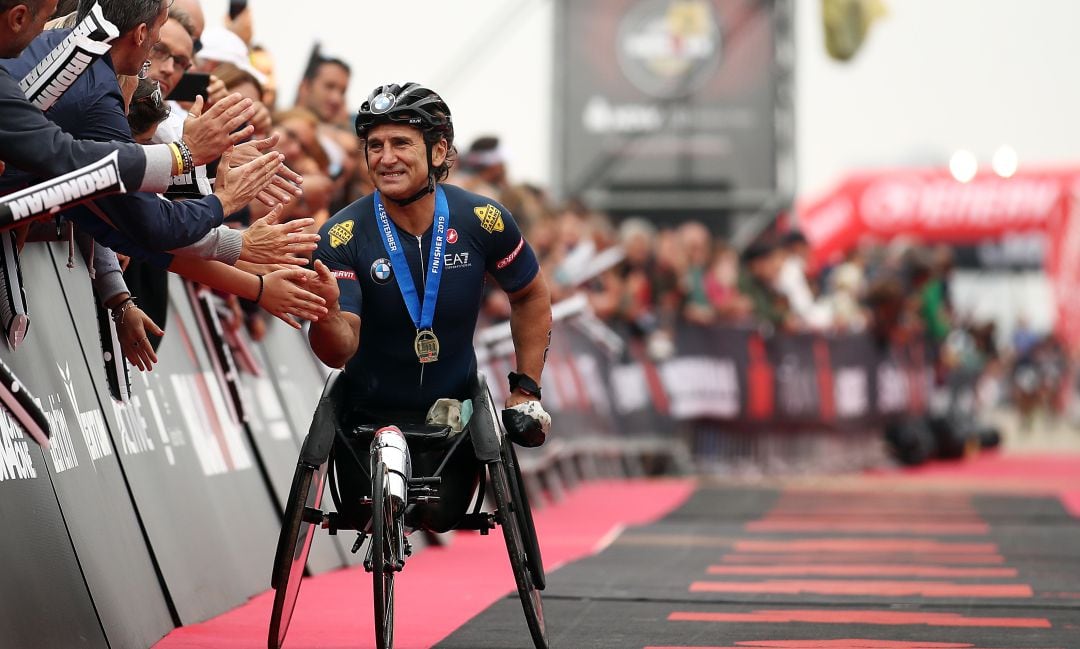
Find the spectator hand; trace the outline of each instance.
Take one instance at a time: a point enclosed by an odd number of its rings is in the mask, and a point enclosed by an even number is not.
[[[207,88],[207,105],[212,106],[229,95],[225,82],[213,75],[210,75],[210,79]]]
[[[258,200],[268,207],[272,207],[280,203],[287,204],[295,197],[303,194],[299,186],[304,180],[302,176],[283,164],[269,186],[257,195]],[[237,145],[234,149],[231,161],[232,167],[247,163],[260,155],[274,149],[279,141],[279,136],[275,134],[263,139],[254,140]]]
[[[204,102],[201,96],[197,97],[189,112],[183,127],[183,140],[191,151],[195,165],[206,164],[218,158],[230,146],[242,142],[251,135],[254,129],[250,125],[240,128],[255,115],[255,108],[251,100],[244,98],[237,92],[223,98],[203,113]]]
[[[270,152],[262,155],[247,163],[234,167],[231,163],[233,149],[229,148],[223,155],[215,183],[215,195],[221,200],[225,215],[232,214],[252,201],[258,193],[266,188],[281,168],[283,157],[280,153]]]
[[[309,270],[296,268],[288,270],[279,270],[263,277],[264,286],[259,305],[267,311],[298,330],[300,326],[291,316],[297,316],[315,322],[328,313],[324,298],[301,287],[304,284],[310,284],[316,277],[316,273]]]
[[[262,135],[270,132],[272,125],[271,113],[268,107],[260,101],[255,101],[254,104],[256,110],[254,115],[250,121],[256,135]]]
[[[132,307],[127,310],[116,326],[118,341],[128,362],[142,371],[151,371],[153,366],[158,360],[151,344],[147,336],[147,332],[157,336],[163,336],[164,332],[139,307]]]
[[[283,205],[278,205],[268,214],[252,223],[250,227],[243,232],[243,243],[240,259],[244,261],[261,264],[284,264],[307,265],[307,255],[314,251],[320,238],[318,234],[305,234],[304,229],[314,224],[314,220],[310,218],[298,219],[283,223],[279,222],[284,209]]]

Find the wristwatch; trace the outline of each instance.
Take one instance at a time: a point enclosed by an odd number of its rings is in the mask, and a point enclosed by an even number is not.
[[[523,373],[510,372],[508,376],[510,391],[512,392],[516,390],[535,397],[537,400],[541,399],[541,388],[534,379]]]

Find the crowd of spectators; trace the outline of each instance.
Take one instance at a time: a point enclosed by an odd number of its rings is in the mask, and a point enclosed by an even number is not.
[[[117,88],[101,94],[121,97],[130,134],[95,130],[85,102],[54,109],[47,115],[80,137],[166,144],[192,140],[211,120],[233,132],[229,142],[247,141],[250,150],[228,163],[209,162],[202,182],[196,172],[154,199],[110,198],[116,214],[85,213],[71,219],[124,268],[124,284],[109,288],[95,284],[104,307],[146,314],[137,330],[120,336],[130,340],[145,334],[156,344],[167,314],[166,273],[170,271],[210,284],[231,298],[235,326],[245,325],[256,340],[266,332],[265,310],[280,317],[318,317],[320,306],[302,287],[306,260],[320,227],[337,210],[373,190],[346,98],[352,72],[347,61],[312,51],[292,106],[280,103],[272,53],[251,42],[253,15],[248,7],[219,26],[208,26],[199,0],[97,0],[107,17],[127,29],[114,44],[107,75],[118,76]],[[595,313],[619,331],[643,339],[657,359],[671,354],[678,326],[755,327],[767,333],[866,331],[881,343],[918,339],[926,342],[941,372],[962,363],[1004,368],[992,324],[966,322],[951,308],[948,288],[952,263],[949,249],[899,241],[858,245],[839,263],[816,268],[806,238],[793,228],[773,228],[739,249],[712,230],[720,224],[692,220],[663,228],[644,216],[614,219],[573,199],[557,205],[542,187],[511,182],[510,160],[497,135],[479,137],[459,152],[449,182],[494,198],[514,214],[538,254],[555,300],[584,291]],[[1009,365],[1028,378],[1011,382],[1014,399],[1029,393],[1031,359],[1054,356],[1052,341],[1019,339]],[[202,209],[204,226],[190,227],[182,238],[128,218],[125,212],[147,215],[150,223],[167,224],[172,213],[195,213]],[[231,168],[277,153],[273,181],[229,181]],[[166,99],[190,72],[210,74],[204,97],[188,103]],[[63,0],[52,14],[51,29],[70,27],[94,3],[90,0]],[[31,67],[61,38],[45,32],[5,68]],[[489,322],[506,318],[510,310],[502,292],[492,291],[483,309]],[[48,12],[50,0],[0,0],[0,9],[8,13],[18,6]],[[150,367],[153,352],[131,359],[140,367]],[[98,256],[99,276],[116,274]],[[142,60],[148,61],[144,75],[135,75]]]

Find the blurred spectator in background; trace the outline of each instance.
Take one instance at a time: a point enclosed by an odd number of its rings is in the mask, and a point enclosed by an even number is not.
[[[304,194],[286,208],[286,218],[310,217],[315,219],[314,232],[329,218],[329,207],[334,187],[329,174],[329,160],[318,138],[319,121],[316,115],[305,108],[297,107],[274,114],[272,132],[279,137],[277,150],[285,155],[286,163],[304,177]]]
[[[801,326],[812,329],[825,329],[831,325],[831,315],[827,306],[818,303],[807,276],[807,270],[810,253],[809,243],[804,234],[797,230],[790,230],[781,236],[780,249],[783,259],[776,283],[777,290],[786,298],[792,313]]]
[[[211,84],[208,90],[208,105],[212,105],[222,97],[228,95],[229,91],[217,73],[218,67],[224,64],[230,64],[248,74],[257,82],[260,92],[258,98],[253,98],[256,111],[249,123],[253,126],[256,134],[264,134],[269,132],[271,125],[270,109],[261,101],[261,85],[265,80],[263,75],[251,62],[250,52],[247,44],[232,32],[222,27],[211,27],[204,31],[202,37],[202,49],[198,52],[196,70],[212,74]]]
[[[787,298],[775,289],[784,260],[783,251],[772,241],[757,241],[746,248],[742,255],[744,267],[740,275],[738,285],[740,290],[751,302],[753,315],[759,322],[771,325],[778,332],[795,330],[796,319],[792,313]]]
[[[735,322],[746,321],[752,314],[752,302],[738,290],[739,266],[739,258],[736,250],[722,241],[717,241],[705,280],[705,290],[711,305],[720,321]]]
[[[257,70],[262,73],[265,80],[262,85],[263,89],[263,94],[262,101],[272,113],[276,108],[276,101],[277,97],[276,88],[276,77],[274,67],[274,60],[272,54],[260,45],[256,45],[251,48],[250,59],[253,66]]]
[[[850,331],[862,331],[867,325],[867,313],[862,304],[866,291],[865,260],[862,249],[858,247],[852,250],[845,261],[833,269],[829,276],[829,290],[825,297],[831,315],[833,326],[839,330]]]
[[[344,124],[348,122],[349,117],[345,99],[351,74],[350,67],[340,59],[323,57],[317,53],[309,63],[308,67],[305,71],[297,93],[296,105],[307,109],[314,113],[321,124]]]
[[[476,193],[493,198],[502,204],[513,213],[518,223],[527,228],[530,224],[544,216],[546,199],[542,190],[533,186],[512,184],[508,172],[508,155],[496,135],[483,135],[474,141],[455,167],[456,175],[454,182]]]
[[[681,225],[677,232],[680,247],[683,253],[683,264],[680,275],[679,284],[682,300],[681,315],[684,320],[694,324],[705,325],[712,324],[716,318],[716,313],[706,289],[706,275],[711,257],[711,234],[703,224],[697,221],[690,221]]]

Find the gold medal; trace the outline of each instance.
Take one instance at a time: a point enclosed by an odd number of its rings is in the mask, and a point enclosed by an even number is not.
[[[430,329],[418,330],[414,343],[414,349],[420,363],[424,364],[437,361],[440,347],[438,339]]]

